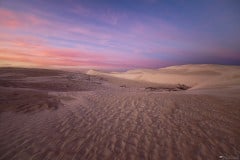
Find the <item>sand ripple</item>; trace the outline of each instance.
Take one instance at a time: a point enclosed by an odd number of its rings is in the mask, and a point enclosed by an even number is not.
[[[211,96],[190,95],[167,93],[131,92],[87,91],[89,92],[72,92],[52,93],[52,95],[61,97],[61,103],[64,105],[56,110],[42,110],[39,112],[28,113],[14,112],[1,112],[0,117],[0,159],[31,159],[35,160],[39,159],[85,159],[148,159],[217,159],[219,155],[235,155],[240,149],[240,127],[239,108],[240,100],[236,99],[227,99]]]

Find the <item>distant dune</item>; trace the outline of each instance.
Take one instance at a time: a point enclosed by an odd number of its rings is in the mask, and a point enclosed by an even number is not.
[[[142,69],[130,70],[126,72],[117,72],[105,73],[97,71],[91,70],[88,71],[87,74],[92,75],[97,75],[120,78],[137,81],[157,83],[158,84],[184,84],[192,87],[193,88],[207,88],[226,87],[236,85],[240,85],[240,66],[213,65],[211,64],[203,64],[199,65],[187,65],[173,66],[164,68],[156,69]]]

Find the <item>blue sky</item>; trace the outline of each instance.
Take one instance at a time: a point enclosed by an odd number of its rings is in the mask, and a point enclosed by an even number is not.
[[[240,65],[240,1],[236,0],[212,0],[204,1],[170,0],[166,1],[162,0],[123,0],[119,1],[109,0],[53,0],[49,1],[33,0],[0,0],[0,7],[0,54],[0,66],[33,66],[90,68],[107,69],[158,68],[166,66],[191,63],[210,63]]]

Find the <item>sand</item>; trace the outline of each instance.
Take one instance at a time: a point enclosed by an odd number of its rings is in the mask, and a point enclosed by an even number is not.
[[[118,72],[104,73],[92,70],[88,71],[87,74],[92,75],[97,75],[110,77],[114,77],[137,81],[146,82],[150,82],[160,84],[185,84],[194,88],[214,88],[218,86],[223,87],[236,85],[240,85],[240,66],[235,66],[213,65],[208,65],[190,65],[174,66],[158,69],[142,69],[132,70],[125,72]]]
[[[38,69],[0,68],[0,160],[19,159],[26,159],[40,160],[44,159],[95,160],[101,159],[108,160],[148,159],[153,160],[166,159],[173,160],[178,159],[182,160],[191,159],[220,159],[219,156],[236,158],[240,151],[240,94],[239,67],[235,66],[203,65],[189,65],[185,66],[177,66],[156,70],[135,70],[122,73],[106,73],[94,71],[90,71],[86,74],[78,72],[72,72]],[[179,79],[172,79],[175,75]]]

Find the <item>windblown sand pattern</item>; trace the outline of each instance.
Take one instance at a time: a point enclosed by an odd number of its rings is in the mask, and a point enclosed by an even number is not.
[[[235,90],[234,95],[217,94],[205,92],[201,90],[167,91],[145,90],[144,88],[153,86],[157,84],[141,83],[133,85],[131,81],[112,78],[85,75],[81,73],[63,72],[57,75],[43,76],[45,74],[36,77],[26,75],[25,70],[21,77],[13,79],[16,81],[22,81],[28,85],[23,86],[17,83],[5,85],[7,81],[12,83],[14,74],[17,74],[17,70],[11,69],[12,75],[2,74],[0,80],[5,83],[0,83],[1,88],[0,95],[0,160],[19,159],[27,159],[40,160],[44,159],[95,160],[101,159],[106,160],[122,160],[149,159],[153,160],[166,159],[173,160],[178,159],[182,160],[191,159],[219,159],[219,156],[237,156],[240,150],[240,99],[235,93],[240,93]],[[72,87],[63,87],[59,84],[66,85],[75,84],[76,88]],[[53,87],[49,89],[42,87],[45,84]],[[125,87],[120,87],[123,83]],[[162,85],[158,85],[158,89]]]

